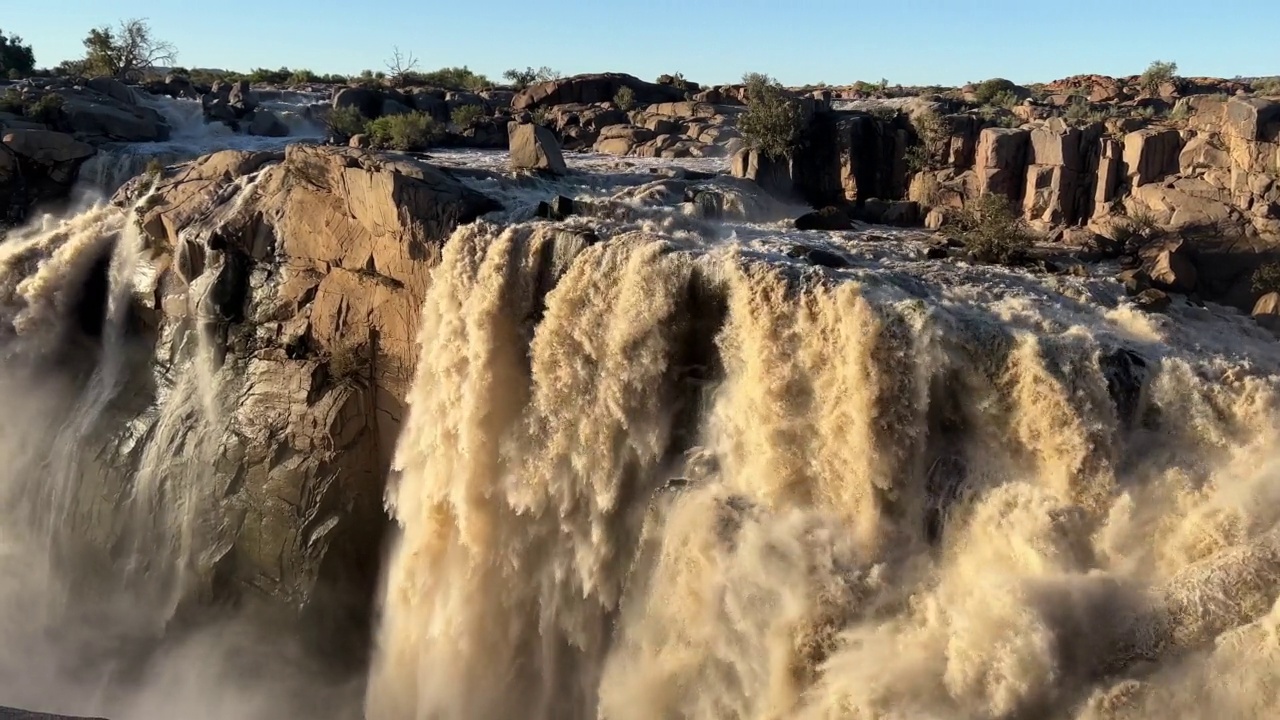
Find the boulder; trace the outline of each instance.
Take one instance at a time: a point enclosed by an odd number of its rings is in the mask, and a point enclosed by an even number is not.
[[[567,169],[559,144],[551,131],[543,126],[530,123],[510,123],[509,128],[509,154],[511,170],[536,170],[557,173],[566,173]]]
[[[797,218],[794,223],[795,228],[799,230],[815,230],[834,231],[849,230],[854,227],[853,222],[846,212],[836,207],[827,207],[820,210],[808,213]]]
[[[628,125],[615,125],[602,129],[594,146],[595,152],[612,155],[623,156],[630,155],[636,146],[654,139],[654,134],[650,129]]]
[[[791,157],[773,158],[756,149],[746,148],[733,155],[731,162],[731,176],[753,181],[773,197],[786,201],[796,200],[794,161]]]
[[[1263,294],[1255,303],[1250,315],[1261,325],[1272,330],[1280,330],[1280,293],[1274,291]]]
[[[354,107],[366,118],[374,119],[381,115],[384,96],[375,89],[361,87],[348,87],[338,90],[334,96],[332,105],[334,109],[346,107]],[[417,108],[425,111],[424,107]]]
[[[1142,269],[1154,287],[1171,292],[1190,293],[1196,291],[1198,275],[1195,263],[1189,254],[1186,243],[1180,240],[1158,243],[1143,249],[1142,256],[1144,261]]]
[[[95,91],[127,105],[137,105],[137,96],[131,88],[118,80],[110,77],[96,77],[86,81],[86,86]]]
[[[224,371],[218,401],[234,409],[211,480],[223,489],[217,506],[200,508],[221,539],[192,573],[191,582],[209,597],[267,597],[297,610],[368,617],[382,548],[384,485],[416,358],[420,311],[441,246],[456,228],[497,207],[492,200],[471,190],[447,171],[416,159],[345,148],[297,144],[280,153],[219,152],[189,163],[163,178],[138,217],[163,273],[156,280],[156,366],[173,369],[157,376],[158,387],[138,394],[137,433],[149,434],[158,421],[155,406],[179,377],[196,371],[176,338],[193,317],[187,287],[215,288],[198,307],[203,322],[214,321],[220,330],[209,335]],[[115,204],[131,207],[148,185],[139,178],[117,192]],[[135,446],[120,442],[110,465],[125,468],[138,461]]]
[[[1158,289],[1151,288],[1138,293],[1133,299],[1135,305],[1146,312],[1160,313],[1166,311],[1171,305],[1171,298],[1164,292]]]
[[[1129,133],[1123,139],[1123,161],[1126,167],[1131,187],[1135,188],[1150,183],[1156,182],[1178,172],[1182,140],[1178,131],[1170,128],[1148,128]]]
[[[249,134],[257,136],[274,137],[285,137],[289,135],[289,128],[279,116],[269,110],[259,109],[254,112],[248,128]]]

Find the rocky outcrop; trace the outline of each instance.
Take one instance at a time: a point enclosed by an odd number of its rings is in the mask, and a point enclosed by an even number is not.
[[[281,153],[220,152],[182,166],[161,179],[152,198],[136,212],[162,269],[142,316],[153,318],[157,368],[176,368],[156,377],[157,397],[181,375],[196,371],[178,339],[197,306],[219,364],[228,368],[218,392],[234,413],[214,475],[228,490],[208,521],[221,528],[218,548],[199,570],[205,590],[218,596],[264,595],[315,612],[354,612],[353,617],[367,617],[384,527],[381,495],[415,360],[419,310],[441,245],[455,227],[497,207],[493,201],[468,189],[446,171],[417,160],[350,149],[299,144]],[[128,208],[146,187],[141,179],[121,189],[114,202]],[[144,427],[157,421],[144,410],[137,419]]]
[[[620,87],[628,87],[634,93],[636,102],[643,105],[668,102],[679,102],[684,100],[684,91],[674,86],[646,82],[629,74],[607,73],[580,75],[534,84],[516,94],[511,101],[511,107],[515,110],[531,110],[536,108],[570,104],[590,104],[613,101]]]
[[[75,182],[80,165],[97,152],[95,148],[66,134],[40,129],[12,129],[0,132],[0,226],[18,224],[24,220],[31,207],[41,202],[63,199]]]
[[[548,129],[534,123],[512,123],[509,127],[509,151],[510,165],[513,170],[534,170],[562,174],[568,170],[555,135]]]

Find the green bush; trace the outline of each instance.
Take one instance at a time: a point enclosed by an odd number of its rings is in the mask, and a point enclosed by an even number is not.
[[[804,119],[798,103],[787,96],[781,85],[768,76],[758,73],[749,73],[743,77],[747,88],[747,110],[739,117],[738,128],[749,145],[769,157],[777,159],[785,156],[795,149],[802,137],[804,129]]]
[[[1256,80],[1251,84],[1252,90],[1257,94],[1272,96],[1280,96],[1280,76],[1273,76],[1275,77],[1264,78]]]
[[[906,156],[908,170],[912,173],[940,169],[942,164],[940,156],[950,135],[950,129],[946,122],[937,112],[930,110],[918,114],[911,120],[917,136],[917,144],[908,149]]]
[[[358,134],[365,132],[368,121],[355,106],[345,106],[331,109],[326,118],[326,126],[330,134],[341,139],[348,139]]]
[[[64,99],[58,94],[49,92],[27,107],[25,115],[47,125],[55,125],[60,121],[63,115]]]
[[[614,95],[613,100],[614,104],[620,109],[624,111],[630,111],[635,105],[636,99],[634,90],[628,86],[621,86]]]
[[[20,92],[14,88],[8,88],[0,97],[0,112],[8,113],[18,115],[24,114],[25,106],[26,105]]]
[[[438,70],[424,73],[407,73],[404,80],[407,85],[423,85],[454,90],[476,91],[491,87],[493,83],[484,75],[473,72],[466,66],[458,67],[442,68]]]
[[[460,128],[467,128],[486,116],[485,110],[482,106],[470,104],[457,106],[451,113],[451,120],[454,125]]]
[[[416,111],[411,113],[385,116],[368,123],[366,130],[372,146],[376,148],[406,151],[415,151],[424,150],[436,143],[444,136],[444,130],[440,123],[426,113]]]
[[[962,241],[976,259],[986,262],[1010,263],[1023,256],[1033,243],[1033,236],[1009,199],[999,194],[985,194],[967,205],[949,219],[947,228],[950,233]]]
[[[1004,93],[1015,93],[1017,86],[1012,81],[1002,78],[993,78],[978,84],[974,91],[976,102],[981,105],[990,105],[994,104],[997,97]]]
[[[1017,94],[1010,90],[1002,90],[993,97],[990,103],[993,107],[1011,109],[1021,104],[1021,100]]]
[[[1140,77],[1139,82],[1141,89],[1149,95],[1157,95],[1162,85],[1169,82],[1173,82],[1176,78],[1177,64],[1173,62],[1161,61],[1153,61]]]
[[[1252,276],[1252,287],[1255,292],[1259,294],[1265,294],[1273,292],[1280,292],[1280,263],[1276,262],[1270,262],[1264,264],[1255,270]]]
[[[539,68],[528,67],[523,70],[513,68],[504,71],[503,78],[509,81],[518,91],[534,84],[554,80],[561,77],[560,73],[548,67],[544,66]]]

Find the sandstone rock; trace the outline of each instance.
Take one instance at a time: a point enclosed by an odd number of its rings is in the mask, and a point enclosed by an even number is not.
[[[1183,176],[1202,175],[1206,170],[1217,169],[1231,168],[1231,158],[1226,149],[1220,146],[1216,138],[1208,135],[1198,135],[1188,140],[1179,156],[1179,171]]]
[[[41,129],[8,129],[0,137],[0,225],[20,223],[33,205],[45,201],[63,199],[77,179],[78,167],[97,152],[94,147],[65,134]]]
[[[1149,278],[1152,285],[1163,290],[1182,293],[1189,293],[1195,291],[1197,284],[1197,271],[1195,263],[1188,254],[1186,244],[1179,240],[1161,243],[1143,249],[1142,256],[1144,260],[1142,269]]]
[[[97,152],[93,146],[76,140],[72,136],[62,133],[44,130],[10,130],[0,140],[19,155],[43,165],[53,166],[85,159]]]
[[[1248,141],[1278,141],[1274,134],[1279,128],[1268,128],[1275,123],[1280,123],[1280,102],[1259,98],[1234,97],[1227,102],[1225,108],[1225,131],[1236,138]]]
[[[794,225],[798,230],[815,230],[834,231],[849,230],[853,228],[853,223],[849,216],[841,209],[834,207],[827,207],[820,210],[802,215],[795,220]]]
[[[746,179],[754,182],[772,196],[784,200],[795,199],[794,162],[791,158],[772,158],[757,150],[745,148],[734,155],[731,162],[731,173],[733,177]]]
[[[1123,158],[1132,187],[1138,187],[1145,184],[1155,182],[1178,172],[1181,146],[1181,137],[1177,130],[1171,129],[1148,128],[1127,134],[1123,141],[1124,147]]]
[[[254,112],[248,130],[249,134],[257,136],[276,137],[285,137],[289,135],[289,129],[282,119],[269,110],[260,109]]]
[[[86,81],[86,86],[95,91],[127,105],[137,105],[137,98],[133,90],[122,82],[110,77],[96,77]]]
[[[418,316],[441,245],[456,227],[497,206],[441,169],[415,159],[344,148],[297,144],[280,153],[219,152],[199,159],[163,178],[139,219],[156,252],[168,259],[156,290],[167,313],[160,321],[157,364],[180,363],[177,345],[167,340],[186,322],[187,302],[170,302],[192,285],[225,289],[209,297],[220,332],[212,336],[235,371],[220,391],[236,411],[215,474],[226,496],[209,521],[223,537],[212,566],[191,579],[224,596],[264,595],[298,609],[333,603],[354,617],[367,617],[382,543],[382,491],[417,353]],[[130,206],[145,185],[138,180],[118,192],[115,203]],[[156,418],[144,412],[137,419],[146,433]],[[173,377],[196,370],[177,364]]]
[[[1026,129],[988,128],[981,131],[976,156],[976,169],[981,193],[1000,193],[1014,200],[1020,198],[1025,177],[1026,159],[1031,133]]]
[[[1256,302],[1251,312],[1251,316],[1261,325],[1273,331],[1280,330],[1280,294],[1274,291],[1262,295]]]
[[[509,148],[510,165],[513,170],[538,170],[559,173],[567,173],[567,167],[555,136],[550,130],[540,125],[529,123],[512,123],[509,127]]]
[[[1159,289],[1151,288],[1138,293],[1134,298],[1134,303],[1141,309],[1147,312],[1159,313],[1163,312],[1169,308],[1171,304],[1171,300],[1169,296]]]

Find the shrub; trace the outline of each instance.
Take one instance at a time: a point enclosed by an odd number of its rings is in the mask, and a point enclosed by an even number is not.
[[[63,114],[64,100],[59,94],[49,92],[27,107],[25,114],[39,122],[48,125],[58,124]]]
[[[533,84],[557,79],[561,77],[560,73],[546,66],[538,68],[528,67],[523,70],[513,68],[504,71],[503,78],[509,81],[517,90],[521,90]]]
[[[451,120],[454,125],[460,128],[467,128],[486,116],[485,108],[478,105],[469,104],[456,107],[451,114]]]
[[[329,112],[326,118],[326,126],[330,134],[340,139],[348,139],[365,131],[368,121],[355,106],[345,106],[344,107],[334,108]]]
[[[406,151],[424,150],[440,140],[444,136],[444,131],[439,122],[426,113],[416,112],[381,117],[369,123],[366,130],[374,147]]]
[[[1252,275],[1252,289],[1259,294],[1265,294],[1273,292],[1280,292],[1280,262],[1269,262],[1258,267]]]
[[[1084,96],[1074,96],[1067,107],[1065,113],[1065,119],[1074,124],[1087,122],[1090,118],[1092,111],[1092,105]]]
[[[974,91],[976,102],[981,105],[989,105],[993,104],[997,97],[1004,93],[1014,93],[1017,87],[1012,81],[1002,78],[994,78],[982,82],[976,87]]]
[[[1280,75],[1274,77],[1264,78],[1256,80],[1251,84],[1252,90],[1257,94],[1272,96],[1280,96]]]
[[[804,128],[804,120],[798,103],[788,97],[781,85],[767,75],[750,73],[743,77],[747,88],[747,109],[739,119],[738,128],[749,145],[769,157],[780,158],[791,152],[800,142]]]
[[[1008,263],[1019,259],[1032,246],[1033,236],[1009,200],[1000,194],[984,194],[952,216],[948,222],[948,230],[962,241],[976,259],[987,262]]]
[[[144,172],[147,176],[153,178],[158,178],[163,175],[165,167],[158,159],[153,158],[147,162]]]
[[[621,86],[614,95],[613,101],[623,112],[631,110],[635,105],[636,99],[634,90],[628,86]]]
[[[21,94],[16,88],[8,88],[0,97],[0,112],[3,112],[18,115],[23,114],[25,109],[25,103]]]
[[[1161,86],[1166,83],[1174,81],[1176,77],[1177,66],[1176,62],[1158,61],[1153,61],[1140,77],[1139,82],[1141,89],[1150,95],[1158,94]]]
[[[1021,101],[1017,94],[1010,90],[1002,90],[993,97],[990,103],[993,107],[1011,109],[1021,104]]]
[[[547,126],[550,119],[550,114],[547,107],[538,107],[530,112],[532,122],[537,125]]]
[[[476,91],[490,87],[494,84],[484,75],[473,72],[466,66],[458,67],[442,68],[438,70],[424,73],[411,73],[406,75],[403,81],[407,84],[418,84],[454,90]]]
[[[906,158],[908,170],[913,173],[941,168],[939,157],[950,135],[950,130],[946,122],[937,112],[930,110],[916,115],[912,120],[916,132],[918,143],[907,151]]]

